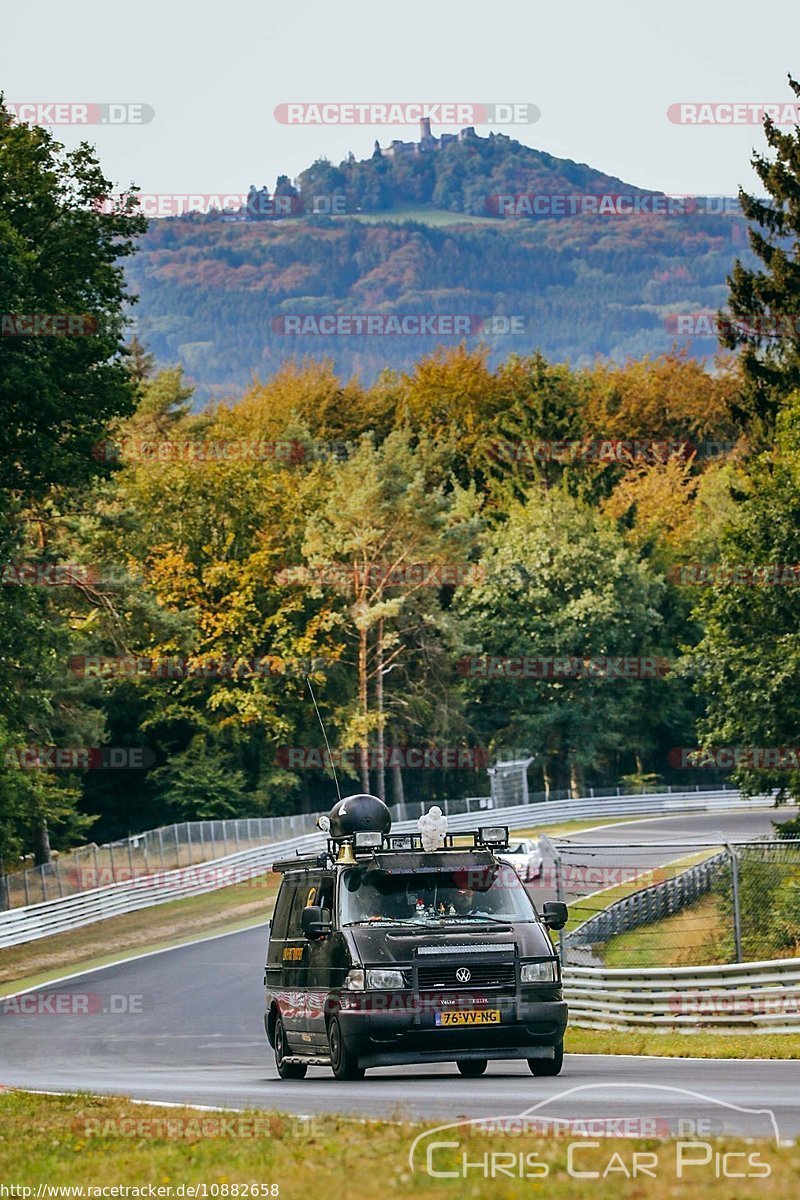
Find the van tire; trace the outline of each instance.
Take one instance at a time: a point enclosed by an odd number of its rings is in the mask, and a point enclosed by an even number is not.
[[[529,1058],[527,1061],[531,1072],[536,1076],[555,1076],[561,1073],[563,1062],[563,1039],[554,1046],[555,1055],[553,1059],[535,1058]]]
[[[329,1022],[328,1035],[331,1068],[336,1080],[359,1080],[364,1078],[365,1069],[358,1066],[357,1058],[348,1051],[343,1037],[338,1017],[334,1015]]]
[[[484,1074],[487,1068],[488,1060],[484,1059],[465,1059],[461,1060],[455,1060],[458,1070],[462,1076],[470,1078],[478,1077]]]
[[[298,1080],[305,1078],[307,1071],[307,1065],[302,1063],[291,1063],[285,1061],[286,1047],[286,1036],[282,1018],[278,1015],[275,1022],[273,1035],[276,1067],[280,1078]]]

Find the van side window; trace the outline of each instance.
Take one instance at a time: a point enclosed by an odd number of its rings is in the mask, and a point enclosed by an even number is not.
[[[313,898],[309,901],[309,893],[315,891],[320,882],[320,876],[309,873],[296,876],[293,901],[288,918],[287,930],[285,935],[287,939],[294,939],[303,937],[301,926],[301,912],[308,902],[313,904]]]
[[[279,892],[271,924],[271,939],[284,939],[287,935],[287,925],[290,909],[297,890],[297,881],[287,876],[284,876]]]
[[[315,903],[320,907],[332,912],[333,908],[334,885],[334,881],[332,877],[323,877],[318,889]]]

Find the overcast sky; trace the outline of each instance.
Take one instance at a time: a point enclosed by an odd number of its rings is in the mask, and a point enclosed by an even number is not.
[[[537,123],[503,129],[527,144],[595,167],[637,185],[677,193],[734,194],[740,181],[752,186],[751,149],[764,143],[759,125],[693,127],[669,122],[667,107],[682,102],[771,102],[792,100],[785,75],[800,72],[800,6],[796,0],[776,0],[760,9],[749,0],[713,4],[659,5],[652,0],[570,0],[560,5],[540,0],[508,0],[504,3],[444,0],[398,7],[376,0],[286,0],[238,0],[234,3],[179,3],[174,0],[141,0],[133,7],[105,0],[39,0],[35,6],[5,5],[0,40],[0,86],[9,101],[143,103],[156,111],[146,125],[59,127],[55,132],[69,146],[86,137],[97,145],[106,173],[122,187],[134,180],[145,193],[242,192],[252,182],[273,184],[279,171],[294,177],[315,158],[367,157],[375,140],[417,137],[413,127],[286,126],[274,119],[277,104],[306,101],[530,103],[542,110]]]

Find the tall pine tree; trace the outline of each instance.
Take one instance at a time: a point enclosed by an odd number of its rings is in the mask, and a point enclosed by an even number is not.
[[[740,348],[745,384],[737,414],[755,438],[768,440],[774,428],[775,417],[784,397],[800,385],[800,127],[785,132],[767,116],[764,121],[765,138],[775,158],[756,152],[751,162],[767,194],[762,200],[740,189],[739,196],[743,214],[755,226],[748,229],[751,249],[764,266],[750,269],[737,259],[729,279],[729,313],[720,315],[720,342],[729,349]],[[789,86],[800,100],[800,84],[789,75]]]

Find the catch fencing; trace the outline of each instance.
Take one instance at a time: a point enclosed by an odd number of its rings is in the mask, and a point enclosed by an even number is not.
[[[718,853],[672,877],[633,892],[619,900],[611,903],[584,921],[572,932],[565,937],[568,961],[580,961],[575,955],[622,934],[677,914],[709,892],[728,858],[727,853]]]
[[[314,828],[315,814],[294,814],[289,816],[200,821],[175,823],[100,845],[92,844],[59,854],[55,853],[50,863],[0,875],[0,910],[55,900],[115,882],[128,881],[139,876],[193,866],[270,843],[290,839]]]
[[[713,846],[708,842],[610,844],[559,840],[556,850],[553,879],[556,895],[570,903],[571,923],[578,922],[560,941],[563,962],[589,966],[628,966],[685,965],[752,960],[791,954],[800,949],[800,838],[763,838],[753,841]]]

